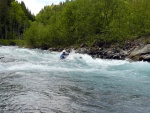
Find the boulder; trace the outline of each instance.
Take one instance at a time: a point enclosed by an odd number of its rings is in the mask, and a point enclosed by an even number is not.
[[[150,44],[148,44],[146,45],[141,47],[137,47],[131,51],[130,50],[130,55],[127,57],[134,61],[146,61],[150,62]]]

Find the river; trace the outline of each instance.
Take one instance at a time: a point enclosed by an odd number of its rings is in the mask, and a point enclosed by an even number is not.
[[[150,63],[144,62],[132,62],[120,60],[112,60],[92,59],[89,55],[83,54],[79,54],[72,51],[68,57],[64,60],[59,60],[60,52],[53,52],[35,49],[20,48],[16,46],[1,46],[0,49],[0,113],[150,113]]]

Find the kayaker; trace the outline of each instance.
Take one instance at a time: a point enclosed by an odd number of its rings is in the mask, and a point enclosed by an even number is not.
[[[65,59],[69,54],[70,53],[66,52],[66,50],[63,50],[61,56],[60,54],[60,59]]]

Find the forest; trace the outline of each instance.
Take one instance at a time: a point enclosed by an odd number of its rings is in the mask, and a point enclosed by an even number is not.
[[[33,16],[22,1],[20,5],[16,0],[1,0],[0,7],[0,36],[1,42],[11,40],[17,40],[12,43],[16,44],[20,41],[23,46],[35,48],[42,48],[46,49],[52,47],[61,47],[78,46],[82,44],[86,44],[90,46],[96,45],[101,46],[105,44],[121,43],[127,40],[131,40],[145,35],[150,34],[150,4],[149,0],[70,0],[72,1],[66,0],[65,2],[61,2],[57,5],[52,4],[43,8],[37,15]]]
[[[23,42],[23,34],[25,30],[29,28],[32,22],[35,21],[35,17],[26,7],[24,3],[25,2],[18,3],[17,1],[13,0],[0,0],[0,44],[5,44],[9,45],[11,44],[15,44],[15,39],[18,42]]]

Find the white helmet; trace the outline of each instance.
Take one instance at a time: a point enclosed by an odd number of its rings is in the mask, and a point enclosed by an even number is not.
[[[64,52],[66,52],[66,50],[61,51]]]

